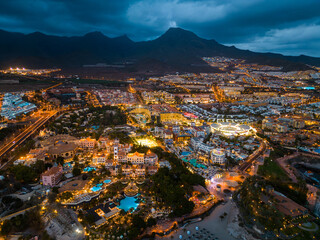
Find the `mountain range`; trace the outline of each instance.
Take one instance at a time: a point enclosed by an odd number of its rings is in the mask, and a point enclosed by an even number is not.
[[[285,56],[280,54],[268,53],[258,53],[246,50],[241,50],[233,46],[229,47],[221,44],[214,40],[209,40],[201,38],[192,32],[179,28],[170,28],[161,36],[153,40],[148,41],[134,42],[125,35],[120,37],[112,38],[106,36],[100,32],[92,32],[82,36],[68,37],[54,36],[48,35],[38,32],[27,34],[17,33],[0,30],[0,68],[20,66],[31,68],[49,68],[56,67],[65,69],[72,68],[79,68],[84,65],[101,63],[110,64],[133,62],[135,67],[144,68],[144,66],[151,68],[160,68],[164,70],[168,69],[176,71],[197,71],[197,68],[203,71],[207,68],[211,68],[200,58],[220,56],[243,59],[250,63],[255,63],[276,66],[282,66],[286,71],[295,70],[309,70],[311,65],[316,66],[320,66],[320,58],[311,57],[302,55],[298,56]]]

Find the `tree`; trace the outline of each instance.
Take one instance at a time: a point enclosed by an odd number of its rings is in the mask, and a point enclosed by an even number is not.
[[[70,192],[63,192],[60,197],[62,200],[67,200],[73,197],[73,194]]]
[[[79,161],[79,157],[76,155],[74,155],[73,160],[74,162],[78,162]]]
[[[13,227],[11,221],[9,220],[5,220],[3,223],[2,227],[1,228],[1,234],[4,236],[8,236],[10,232],[11,232]]]
[[[81,173],[81,169],[75,166],[72,171],[73,176],[79,176]]]
[[[56,200],[57,194],[53,192],[50,192],[48,195],[48,199],[49,203],[54,203]]]
[[[40,160],[37,160],[32,166],[32,167],[37,174],[39,175],[44,172],[46,168],[45,169],[45,165],[44,161]]]
[[[57,194],[59,193],[59,189],[58,191],[59,187],[53,187],[52,189],[52,193],[53,192]]]
[[[174,97],[175,101],[176,104],[181,104],[182,103],[182,99],[178,96],[176,96]]]
[[[56,161],[57,164],[63,165],[64,163],[64,157],[60,156],[58,156],[55,161]]]
[[[156,225],[157,222],[156,219],[155,219],[152,217],[150,217],[147,221],[147,226],[150,227]]]
[[[46,240],[53,240],[53,238],[51,238],[49,234],[48,234],[46,230],[45,229],[41,236],[41,239]]]
[[[138,215],[134,215],[132,218],[132,224],[130,228],[129,236],[129,239],[134,239],[146,228],[146,224],[142,217],[141,217]]]
[[[11,167],[10,172],[13,173],[13,174],[17,180],[26,183],[33,183],[38,176],[34,170],[30,167],[20,164]]]
[[[110,177],[111,175],[111,173],[109,169],[106,169],[105,172],[106,176]]]

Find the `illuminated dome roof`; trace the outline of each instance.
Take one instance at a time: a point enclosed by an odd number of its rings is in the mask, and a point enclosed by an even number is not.
[[[210,127],[217,129],[221,126],[220,125],[215,123],[214,123],[210,125],[212,126]]]
[[[228,136],[235,135],[246,135],[250,133],[251,127],[247,125],[243,124],[232,123],[226,122],[223,122],[219,123],[215,123],[211,124],[211,128],[212,132],[216,132],[215,131],[223,133],[223,134]]]
[[[221,149],[213,149],[212,152],[214,155],[219,157],[224,156],[224,151]]]
[[[242,124],[243,125],[238,126],[242,129],[245,130],[250,130],[250,126]]]

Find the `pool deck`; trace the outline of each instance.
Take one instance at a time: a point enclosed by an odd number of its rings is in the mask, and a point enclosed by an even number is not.
[[[137,199],[136,197],[132,197],[126,196],[125,198],[121,199],[119,203],[120,203],[118,207],[120,209],[124,209],[122,210],[127,211],[131,209],[132,208],[134,208],[134,210],[138,207],[140,203],[136,203]],[[129,206],[125,206],[121,207],[121,201],[123,205],[131,205]],[[133,198],[134,200],[131,199]]]
[[[90,180],[73,180],[75,181],[71,181],[64,185],[60,188],[59,189],[60,194],[61,192],[70,191],[75,191],[82,190],[89,181]],[[77,184],[77,186],[74,186],[72,185]]]

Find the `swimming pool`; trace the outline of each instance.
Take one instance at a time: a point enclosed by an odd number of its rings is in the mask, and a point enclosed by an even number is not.
[[[102,185],[104,184],[100,183],[96,185],[90,189],[92,192],[96,192],[101,190],[102,189]]]
[[[72,163],[68,162],[69,163],[64,163],[63,167],[67,167],[71,168],[72,167]]]
[[[320,154],[320,148],[318,148],[313,151],[319,154]]]
[[[86,169],[85,167],[83,171],[85,172],[89,172],[94,170],[95,172],[96,168],[94,167],[86,167]]]
[[[136,197],[125,197],[124,199],[120,200],[120,205],[117,207],[120,209],[122,209],[127,212],[129,210],[130,210],[132,207],[135,211],[138,206],[139,206],[139,202],[138,202]]]
[[[308,86],[306,87],[299,87],[300,89],[309,90],[315,90],[315,87],[312,87]]]
[[[197,163],[197,160],[196,159],[192,159],[188,161],[186,158],[182,158],[183,161],[189,163],[195,167],[198,168],[208,169],[206,168],[208,167],[203,164]]]
[[[192,153],[191,152],[185,151],[183,152],[181,152],[181,156],[188,156]]]
[[[109,179],[107,179],[103,181],[106,185],[107,184],[111,182],[111,180]]]

